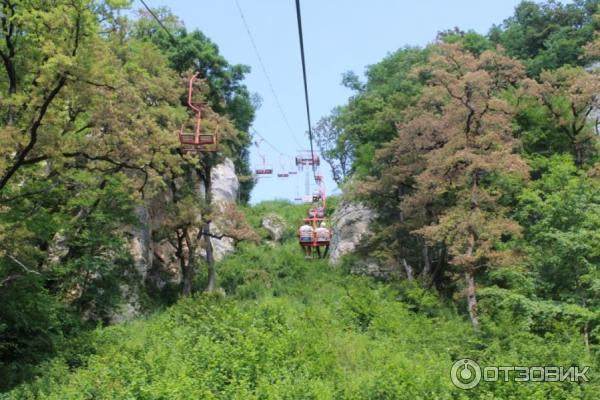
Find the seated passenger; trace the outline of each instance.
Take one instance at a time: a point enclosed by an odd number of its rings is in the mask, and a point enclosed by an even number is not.
[[[324,218],[325,216],[325,209],[322,207],[317,207],[316,210],[316,217],[319,218]]]
[[[315,202],[315,203],[320,201],[321,199],[321,194],[319,190],[315,190],[313,193],[312,197],[312,201]]]
[[[326,227],[326,223],[322,222],[319,227],[319,228],[316,229],[316,232],[317,242],[329,242],[330,240],[330,232],[328,228]]]
[[[331,234],[329,230],[326,226],[326,222],[322,222],[319,228],[317,228],[315,232],[316,236],[317,244],[317,252],[320,258],[324,258],[327,256],[329,248],[331,238]],[[322,255],[321,254],[320,246],[324,246],[324,251]]]
[[[303,249],[306,258],[312,258],[312,249],[311,245],[313,241],[313,228],[307,224],[303,224],[299,229],[299,237],[300,245]]]

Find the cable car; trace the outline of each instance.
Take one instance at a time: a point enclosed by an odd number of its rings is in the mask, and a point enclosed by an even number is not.
[[[201,103],[193,103],[193,91],[194,83],[198,80],[199,73],[195,73],[189,81],[188,92],[188,106],[195,114],[195,118],[193,132],[185,132],[185,123],[182,127],[178,135],[182,152],[187,153],[217,152],[218,150],[219,134],[218,129],[213,133],[203,132],[201,128]]]
[[[297,155],[295,159],[296,164],[300,169],[304,166],[319,166],[320,164],[320,160],[319,156],[310,151],[302,151]]]
[[[257,149],[258,156],[260,157],[262,161],[262,165],[258,168],[255,170],[255,174],[258,175],[265,177],[273,174],[273,170],[272,166],[271,166],[266,163],[266,159],[265,155],[261,153],[260,148],[259,141],[255,141],[255,145]]]
[[[288,178],[289,176],[289,174],[286,170],[284,166],[284,163],[282,159],[283,155],[281,153],[280,155],[279,161],[280,165],[280,171],[277,175],[277,177],[282,178]]]
[[[272,169],[268,168],[263,168],[259,169],[256,169],[255,172],[258,175],[272,175],[273,171]]]

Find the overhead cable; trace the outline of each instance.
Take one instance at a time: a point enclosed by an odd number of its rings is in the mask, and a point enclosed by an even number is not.
[[[309,100],[307,80],[304,46],[302,26],[301,17],[300,0],[296,0],[296,9],[298,29],[300,46],[302,67],[304,87],[306,108],[310,146],[311,156],[313,160],[312,167],[313,171],[313,175],[316,182],[317,180],[316,170],[314,161],[315,157],[313,142],[312,126],[311,122]]]
[[[238,0],[235,0],[236,5],[248,36],[260,66],[264,74],[268,84],[270,90],[274,99],[278,109],[292,137],[297,146],[301,147],[300,143],[296,137],[295,133],[291,126],[287,117],[280,102],[271,79],[268,73],[263,61],[244,14]]]
[[[170,31],[168,30],[162,22],[152,10],[146,3],[144,0],[140,0],[140,1],[146,9],[156,21],[160,26],[167,34],[170,38],[174,44],[177,44],[177,41]]]

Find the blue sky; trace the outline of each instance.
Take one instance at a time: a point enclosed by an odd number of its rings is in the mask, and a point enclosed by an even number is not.
[[[462,29],[486,33],[493,23],[499,23],[512,14],[519,0],[418,0],[301,0],[310,102],[313,125],[320,118],[329,114],[331,109],[346,102],[351,92],[340,85],[342,73],[352,70],[362,76],[366,66],[376,63],[388,54],[404,46],[422,46],[433,41],[438,31],[458,26]],[[190,30],[198,28],[214,41],[229,62],[249,65],[252,69],[246,80],[247,87],[262,98],[262,105],[258,112],[253,127],[281,152],[293,156],[299,148],[298,141],[304,148],[308,147],[306,118],[294,0],[238,0],[251,31],[282,108],[296,137],[295,141],[279,110],[251,44],[234,0],[146,0],[150,7],[167,6],[182,19]],[[291,199],[304,192],[304,176],[285,180],[275,177],[260,180],[252,193],[252,202],[278,198]],[[261,144],[261,151],[277,171],[282,160],[286,169],[291,168],[292,161],[280,156],[266,144]],[[325,174],[329,193],[335,190],[327,164],[322,164],[321,171]],[[251,155],[253,168],[261,164],[254,148]]]

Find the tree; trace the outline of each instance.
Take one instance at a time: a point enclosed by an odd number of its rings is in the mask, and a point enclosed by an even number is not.
[[[396,123],[401,122],[402,110],[414,104],[419,95],[422,84],[421,76],[414,77],[410,75],[414,67],[425,62],[427,55],[427,50],[416,48],[403,48],[391,54],[379,63],[369,66],[366,73],[368,80],[364,86],[353,73],[346,73],[344,80],[348,87],[355,90],[347,105],[338,108],[332,113],[331,121],[327,123],[333,130],[323,131],[341,137],[330,149],[331,156],[339,161],[342,157],[351,164],[348,170],[359,176],[366,176],[372,173],[374,155],[376,151],[396,135]]]
[[[581,66],[586,61],[582,59],[583,46],[591,41],[593,37],[593,16],[598,10],[599,0],[578,0],[568,4],[562,4],[552,0],[541,3],[530,1],[522,1],[517,7],[513,16],[504,21],[502,25],[491,28],[489,36],[492,41],[506,48],[508,55],[522,59],[530,76],[538,77],[544,69],[555,69],[563,65]]]
[[[317,146],[321,155],[330,165],[334,181],[340,186],[351,173],[352,159],[354,150],[352,144],[345,136],[343,131],[336,123],[336,116],[335,112],[332,116],[325,117],[318,121],[317,125],[313,130]]]
[[[207,266],[207,291],[211,292],[216,289],[216,273],[212,239],[232,238],[236,241],[245,240],[255,240],[256,236],[246,223],[243,215],[232,205],[215,204],[212,195],[212,170],[227,157],[232,157],[237,147],[240,133],[229,119],[215,112],[206,104],[202,109],[202,130],[219,132],[220,139],[217,152],[205,152],[197,154],[184,154],[179,152],[180,157],[178,163],[173,165],[170,173],[173,178],[169,182],[169,195],[163,206],[167,211],[165,222],[156,232],[158,239],[166,238],[173,248],[180,265],[182,280],[182,294],[188,297],[192,292],[199,265],[199,257],[202,252]],[[207,81],[203,79],[196,82],[194,90],[200,93],[200,98],[206,98],[209,92]],[[181,88],[186,87],[187,79],[181,79]]]
[[[524,234],[529,263],[537,281],[536,287],[540,298],[549,299],[564,308],[576,306],[586,311],[581,313],[576,323],[581,330],[588,351],[592,340],[597,342],[598,338],[595,332],[600,321],[598,317],[598,289],[600,285],[600,255],[597,244],[600,239],[600,188],[596,177],[591,177],[576,167],[570,155],[556,155],[549,158],[538,157],[533,160],[534,167],[541,178],[531,183],[520,196],[516,215],[522,226],[526,227]]]
[[[160,48],[169,60],[170,67],[183,76],[190,70],[197,72],[204,78],[207,88],[205,95],[205,100],[210,108],[217,113],[227,117],[231,120],[238,132],[236,141],[229,144],[236,150],[231,153],[238,175],[248,177],[252,175],[249,163],[249,147],[252,141],[249,132],[250,125],[254,119],[257,103],[252,97],[248,89],[243,83],[244,76],[251,71],[247,65],[236,64],[232,65],[219,53],[218,46],[199,30],[189,32],[177,17],[166,7],[153,10],[172,35],[174,40],[163,30],[149,13],[144,10],[139,12],[140,18],[136,21],[133,31],[134,36],[142,40],[149,40]],[[240,199],[247,203],[254,183],[253,179],[241,179]],[[182,104],[185,104],[185,96],[182,96]]]
[[[433,196],[449,198],[447,204],[441,209],[436,221],[414,231],[432,243],[444,243],[451,257],[450,262],[461,270],[463,274],[469,314],[474,328],[479,329],[475,275],[491,267],[511,264],[515,259],[515,253],[502,244],[509,238],[519,236],[520,228],[516,222],[507,217],[499,201],[503,190],[494,180],[500,175],[511,174],[523,179],[528,178],[528,168],[523,159],[515,153],[517,144],[510,129],[513,111],[507,102],[500,97],[500,92],[519,84],[524,76],[524,70],[519,63],[498,52],[484,52],[478,58],[456,45],[441,45],[434,51],[428,71],[432,78],[423,99],[442,98],[446,101],[437,114],[419,122],[423,129],[440,133],[441,139],[425,156],[426,166],[416,179],[418,189],[404,200],[403,205],[407,209],[421,204]]]
[[[538,94],[541,102],[547,110],[554,126],[565,136],[575,161],[576,166],[580,168],[586,163],[594,162],[597,153],[599,122],[597,118],[591,118],[592,112],[600,107],[600,100],[598,96],[600,92],[600,82],[596,76],[579,67],[570,67],[566,66],[553,71],[545,71],[541,74]]]
[[[36,363],[51,355],[56,341],[86,321],[105,322],[120,296],[120,286],[135,274],[127,251],[127,238],[122,226],[133,221],[133,209],[139,200],[160,188],[170,176],[162,173],[179,158],[174,151],[177,142],[173,133],[183,116],[183,108],[179,107],[177,79],[164,57],[152,44],[139,41],[122,34],[126,29],[126,21],[116,18],[120,2],[64,1],[52,2],[7,0],[0,2],[0,93],[0,291],[3,298],[11,297],[12,305],[23,307],[1,315],[4,321],[20,321],[0,334],[0,357],[5,361],[17,354],[40,353],[35,357],[24,357],[5,378],[13,384],[29,374]],[[32,329],[40,318],[38,310],[48,310],[48,330]],[[38,343],[47,343],[44,351]]]
[[[440,279],[446,262],[445,248],[436,245],[437,259],[433,262],[429,244],[421,237],[412,233],[412,231],[434,222],[440,206],[445,200],[431,193],[422,193],[418,199],[414,198],[409,203],[407,199],[417,190],[417,177],[426,167],[426,154],[442,144],[444,140],[441,129],[433,123],[437,118],[438,111],[443,104],[440,99],[430,98],[425,99],[426,92],[419,102],[419,107],[404,110],[405,124],[398,124],[398,135],[375,154],[373,175],[354,183],[352,188],[355,193],[377,211],[377,224],[374,230],[375,235],[367,247],[374,247],[378,255],[393,264],[401,265],[408,280],[412,280],[419,275],[425,283],[434,283],[441,289]]]

